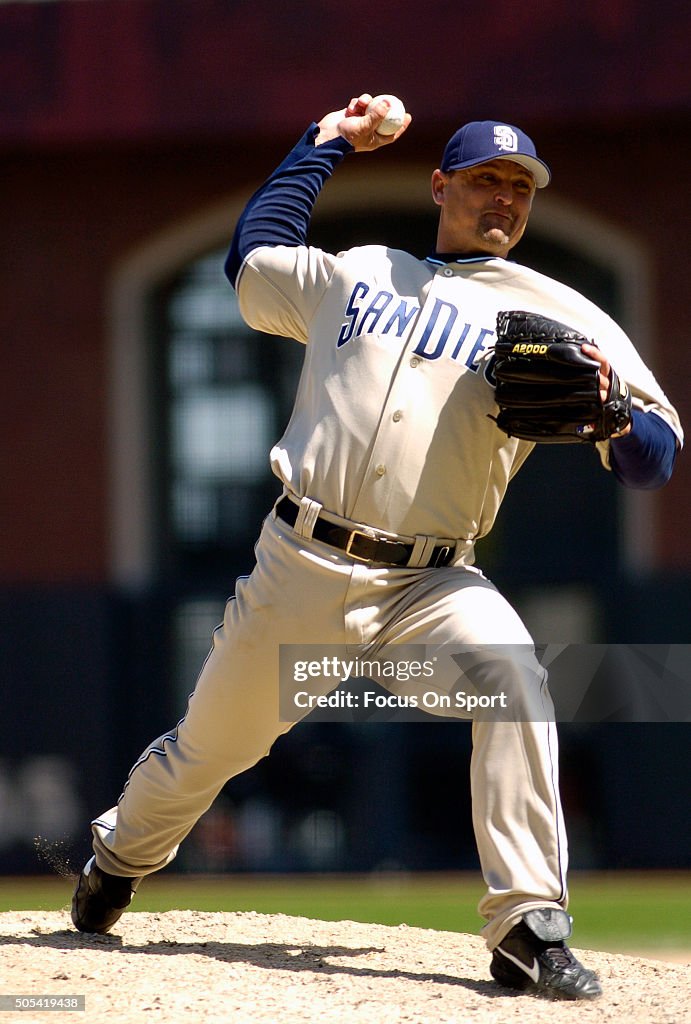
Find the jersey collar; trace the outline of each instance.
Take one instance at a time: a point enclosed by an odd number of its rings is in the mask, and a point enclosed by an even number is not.
[[[501,257],[493,256],[487,253],[469,254],[462,255],[458,254],[440,253],[434,252],[426,257],[426,261],[436,265],[444,265],[455,262],[461,264],[477,262],[485,262],[489,260],[500,259],[504,259]]]

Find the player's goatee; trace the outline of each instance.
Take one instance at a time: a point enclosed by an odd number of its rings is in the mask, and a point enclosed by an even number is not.
[[[509,244],[510,240],[509,235],[501,229],[497,227],[493,227],[482,232],[482,240],[492,245],[503,246]]]

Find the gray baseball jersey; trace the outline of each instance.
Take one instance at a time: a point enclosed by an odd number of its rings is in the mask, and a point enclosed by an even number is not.
[[[497,313],[508,308],[535,310],[569,324],[594,340],[632,390],[634,407],[658,413],[682,439],[678,415],[624,332],[606,314],[574,290],[518,264],[496,258],[474,259],[441,265],[380,246],[358,247],[334,256],[312,247],[261,247],[249,255],[237,283],[241,312],[248,323],[260,331],[292,337],[306,343],[305,364],[292,417],[282,439],[272,450],[272,469],[297,497],[311,496],[336,515],[393,533],[457,539],[466,547],[490,531],[509,482],[534,446],[503,434],[490,417],[496,413],[490,359]],[[599,444],[601,460],[608,466],[609,442]]]

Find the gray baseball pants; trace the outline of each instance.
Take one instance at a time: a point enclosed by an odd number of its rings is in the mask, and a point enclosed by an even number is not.
[[[387,659],[395,645],[424,645],[428,657],[438,653],[435,686],[452,691],[459,679],[458,665],[442,655],[452,645],[504,645],[532,653],[532,640],[517,614],[489,581],[472,566],[456,565],[441,569],[393,568],[355,563],[328,546],[296,533],[272,513],[265,522],[256,549],[256,565],[251,575],[238,581],[183,718],[176,729],[156,739],[135,763],[118,804],[91,823],[98,867],[115,875],[142,876],[160,869],[172,860],[180,844],[229,779],[249,768],[268,753],[275,740],[309,712],[296,712],[294,721],[280,720],[278,693],[278,649],[283,644],[339,645],[372,649],[385,645]],[[477,910],[488,922],[481,932],[492,950],[527,909],[543,906],[567,907],[567,847],[558,789],[557,736],[545,674],[534,657],[498,658],[488,653],[484,668],[488,687],[507,693],[511,713],[499,722],[489,715],[475,716],[472,725],[471,789],[475,838],[487,891]],[[310,692],[329,693],[334,679],[310,679]]]

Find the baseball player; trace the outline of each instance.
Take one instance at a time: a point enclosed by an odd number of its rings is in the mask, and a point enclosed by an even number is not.
[[[94,854],[79,877],[72,904],[72,921],[82,931],[107,933],[121,916],[142,878],[170,863],[182,841],[230,778],[254,765],[307,710],[281,721],[278,705],[278,651],[285,644],[338,645],[374,656],[419,643],[439,664],[439,687],[454,688],[460,670],[443,658],[448,645],[470,645],[482,686],[505,693],[514,712],[500,720],[477,715],[472,724],[471,784],[474,831],[487,891],[479,905],[494,978],[500,985],[571,999],[591,999],[601,994],[598,979],[575,958],[567,945],[567,843],[558,790],[557,735],[545,673],[534,655],[533,641],[516,612],[473,563],[474,542],[490,530],[509,482],[534,446],[498,428],[491,365],[497,314],[514,309],[533,311],[571,325],[597,343],[587,347],[595,363],[598,401],[607,404],[615,369],[630,404],[614,435],[592,449],[625,486],[658,487],[668,479],[683,436],[676,412],[622,330],[607,315],[574,290],[506,259],[524,232],[536,190],[547,186],[551,174],[522,130],[499,122],[471,122],[452,135],[430,182],[440,218],[435,248],[425,260],[375,244],[332,254],[307,245],[311,207],[330,175],[348,154],[375,150],[402,137],[411,118],[391,137],[376,132],[389,107],[364,93],[312,126],[248,204],[236,228],[225,269],[250,327],[304,343],[304,366],[290,423],[271,453],[271,466],[283,485],[282,495],[262,525],[253,574],[238,581],[182,721],[147,747],[132,769],[118,804],[92,822]],[[333,678],[311,678],[310,693],[328,694]]]

